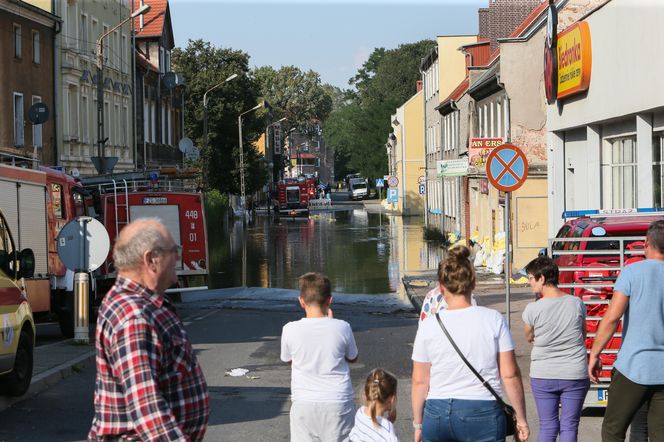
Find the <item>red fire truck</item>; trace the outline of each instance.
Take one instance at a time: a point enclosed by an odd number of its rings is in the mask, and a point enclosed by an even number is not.
[[[307,179],[303,176],[296,178],[287,178],[277,183],[277,200],[275,203],[275,213],[287,216],[307,216],[309,212],[309,200],[314,197],[315,189],[315,185],[312,179]]]
[[[555,238],[549,240],[549,254],[560,268],[559,287],[563,290],[581,298],[586,306],[587,312],[586,321],[587,333],[586,346],[589,351],[592,347],[599,323],[607,309],[613,293],[613,286],[621,270],[626,266],[643,259],[645,234],[651,221],[664,219],[664,213],[653,210],[640,211],[635,208],[627,211],[599,210],[565,212],[564,217],[569,218],[559,231]],[[599,376],[600,384],[592,385],[583,404],[588,407],[605,407],[607,402],[611,371],[622,342],[622,320],[616,332],[600,355],[602,366]]]
[[[25,159],[15,165],[0,165],[0,207],[5,214],[7,221],[17,240],[18,249],[31,248],[35,256],[35,269],[33,277],[24,279],[26,293],[36,321],[41,322],[57,319],[64,337],[72,337],[74,332],[73,313],[73,272],[67,270],[58,257],[56,240],[60,230],[68,221],[84,213],[82,187],[74,178],[61,171],[46,167],[35,167],[31,160]]]
[[[182,255],[177,264],[178,287],[168,290],[175,293],[207,288],[208,266],[207,231],[203,195],[198,190],[193,176],[170,174],[170,176],[154,172],[131,172],[82,178],[83,187],[90,192],[93,203],[92,214],[104,224],[108,232],[112,247],[116,238],[123,227],[133,220],[146,217],[157,217],[166,225],[176,242],[182,246]],[[97,300],[105,294],[112,284],[116,274],[110,252],[108,259],[94,274],[97,285]]]

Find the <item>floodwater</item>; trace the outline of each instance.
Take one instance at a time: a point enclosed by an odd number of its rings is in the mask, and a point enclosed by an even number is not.
[[[297,277],[309,271],[322,272],[330,278],[333,292],[353,294],[379,294],[396,293],[403,297],[402,276],[436,268],[442,248],[423,240],[422,219],[417,217],[405,218],[369,213],[359,206],[346,210],[316,213],[305,219],[276,219],[265,216],[255,216],[252,222],[245,226],[241,220],[209,220],[208,227],[210,263],[210,288],[255,287],[297,289]]]

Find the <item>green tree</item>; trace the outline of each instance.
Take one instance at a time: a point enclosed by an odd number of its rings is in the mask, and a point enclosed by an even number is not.
[[[249,62],[249,55],[241,51],[225,48],[217,48],[204,40],[189,40],[186,48],[174,48],[173,53],[174,70],[184,75],[186,84],[185,99],[185,134],[201,147],[201,159],[198,164],[203,168],[206,187],[236,194],[240,192],[238,115],[256,105],[259,101],[258,86],[255,79],[250,75]],[[248,194],[261,188],[266,180],[265,169],[254,143],[264,128],[263,112],[259,111],[246,114],[243,118],[243,148],[245,155],[245,187]],[[235,79],[223,84],[208,94],[208,143],[205,149],[203,123],[204,118],[203,97],[205,91],[220,83],[233,74],[239,75]]]
[[[433,40],[423,40],[416,43],[404,44],[395,49],[387,50],[383,48],[375,49],[357,73],[349,82],[357,90],[345,92],[345,97],[340,106],[336,107],[324,124],[325,141],[335,149],[335,176],[341,177],[350,172],[358,172],[369,178],[384,176],[388,169],[385,141],[391,129],[390,118],[396,109],[416,93],[416,83],[421,77],[419,70],[420,61],[434,46]]]
[[[259,86],[261,96],[270,103],[273,109],[273,118],[277,120],[284,117],[287,119],[286,127],[296,127],[303,132],[310,130],[309,121],[326,119],[332,109],[333,102],[329,92],[321,83],[320,75],[312,70],[304,72],[293,66],[284,66],[277,70],[268,66],[255,68],[253,73],[256,81]]]

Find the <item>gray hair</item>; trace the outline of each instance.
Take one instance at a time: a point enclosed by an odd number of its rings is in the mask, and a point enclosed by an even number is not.
[[[129,270],[141,265],[144,253],[150,251],[159,253],[165,247],[167,240],[158,229],[154,223],[145,223],[144,227],[137,230],[133,236],[116,242],[113,251],[113,257],[114,265],[117,270]],[[159,218],[141,218],[141,221],[153,221],[156,223],[163,224]]]

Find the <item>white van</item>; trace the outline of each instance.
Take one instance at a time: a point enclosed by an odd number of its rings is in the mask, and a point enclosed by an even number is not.
[[[357,200],[365,198],[368,196],[367,180],[363,178],[350,178],[348,191],[349,193],[349,198],[352,200]]]

